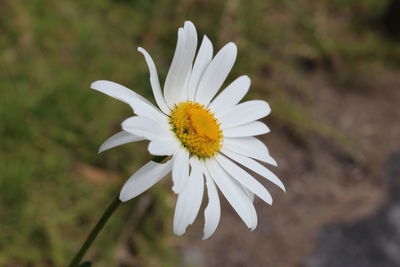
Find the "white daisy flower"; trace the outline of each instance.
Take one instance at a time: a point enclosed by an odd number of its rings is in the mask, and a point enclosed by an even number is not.
[[[272,197],[265,187],[238,164],[244,166],[285,190],[283,183],[269,170],[257,161],[263,162],[276,166],[276,162],[270,155],[266,146],[253,136],[265,134],[270,131],[266,125],[258,120],[270,114],[270,107],[265,101],[255,100],[239,103],[250,87],[250,80],[248,76],[242,76],[236,79],[217,96],[216,95],[229,73],[236,59],[237,47],[233,42],[226,44],[213,58],[213,45],[205,35],[196,56],[197,44],[197,33],[194,25],[188,21],[178,31],[178,39],[174,56],[162,92],[155,64],[150,55],[142,48],[137,48],[144,56],[149,69],[151,86],[158,107],[128,88],[110,81],[97,81],[91,84],[91,88],[129,104],[136,115],[129,118],[122,122],[122,131],[109,138],[100,147],[99,152],[127,143],[143,140],[149,140],[148,150],[150,154],[157,156],[168,156],[167,161],[160,163],[150,161],[133,174],[125,184],[120,193],[120,201],[127,201],[144,192],[172,172],[173,190],[178,195],[174,217],[173,230],[175,234],[182,235],[186,230],[187,226],[193,223],[200,209],[205,188],[207,189],[208,202],[205,212],[204,240],[212,235],[216,229],[220,219],[220,203],[217,187],[247,226],[252,230],[257,226],[257,215],[253,204],[254,194],[269,204],[272,204]]]

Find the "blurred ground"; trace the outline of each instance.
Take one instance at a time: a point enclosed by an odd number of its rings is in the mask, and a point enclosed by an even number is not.
[[[399,215],[389,207],[396,207],[395,182],[399,172],[389,172],[400,163],[394,160],[387,166],[390,156],[400,149],[400,67],[400,45],[395,39],[395,27],[385,27],[388,1],[370,0],[283,1],[139,0],[57,1],[43,0],[2,0],[0,4],[0,243],[0,266],[65,266],[103,210],[132,172],[149,159],[142,156],[146,148],[144,144],[132,144],[96,156],[97,147],[109,136],[118,131],[120,122],[130,114],[130,109],[123,104],[87,89],[93,80],[106,79],[121,83],[148,97],[151,95],[145,61],[135,50],[137,46],[144,46],[155,59],[162,81],[165,76],[175,47],[177,28],[188,18],[195,23],[200,34],[207,34],[218,49],[229,40],[239,45],[238,59],[229,80],[246,73],[252,78],[252,90],[248,98],[263,98],[271,104],[273,112],[265,121],[272,130],[264,139],[280,166],[273,169],[286,184],[286,195],[268,184],[274,197],[274,206],[270,207],[256,200],[260,223],[254,232],[248,231],[233,210],[225,202],[218,231],[207,241],[201,241],[202,215],[184,237],[173,237],[171,227],[175,196],[170,192],[168,183],[153,188],[142,197],[123,205],[109,223],[87,256],[98,266],[398,266],[395,255],[400,253],[398,238],[386,239],[396,233],[382,228],[400,224]],[[366,247],[351,254],[351,245],[361,241]],[[344,250],[343,261],[333,261]],[[370,265],[362,263],[366,258]]]
[[[323,228],[319,236],[317,245],[314,253],[306,261],[306,266],[312,267],[313,266],[377,266],[399,266],[400,260],[398,252],[400,244],[399,217],[400,213],[399,196],[400,157],[400,153],[396,152],[390,157],[386,165],[387,170],[386,175],[388,184],[387,193],[387,197],[383,205],[375,211],[370,216],[351,222],[333,224]]]

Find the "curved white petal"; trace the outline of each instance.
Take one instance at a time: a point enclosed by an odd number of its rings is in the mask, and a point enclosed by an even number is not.
[[[183,148],[180,148],[176,154],[174,154],[173,161],[172,175],[173,185],[172,190],[177,194],[181,192],[185,187],[186,186],[189,174],[189,154],[187,150]]]
[[[259,121],[253,121],[253,122],[230,128],[223,129],[223,135],[226,137],[244,137],[260,135],[270,132],[270,129],[263,123]]]
[[[177,201],[175,210],[173,226],[173,230],[176,235],[182,235],[186,230],[187,226],[192,224],[197,216],[198,212],[200,208],[203,196],[204,188],[204,181],[203,174],[200,167],[200,163],[196,159],[192,158],[191,163],[192,168],[191,173],[188,179],[187,185],[183,191],[179,195]]]
[[[119,100],[128,104],[134,109],[134,106],[132,102],[132,99],[138,99],[151,105],[153,105],[147,99],[136,93],[130,89],[124,86],[114,82],[105,80],[100,80],[93,82],[90,86],[90,88],[96,90],[114,98]]]
[[[256,161],[250,158],[231,151],[222,148],[221,152],[225,154],[225,155],[251,170],[263,177],[267,179],[271,182],[279,187],[284,191],[286,192],[285,186],[284,185],[280,179],[272,172],[262,165]]]
[[[221,209],[220,202],[217,189],[215,184],[208,172],[207,168],[206,168],[205,164],[201,163],[202,170],[206,178],[207,191],[208,197],[208,204],[204,211],[205,220],[203,240],[208,239],[215,231],[219,223],[220,219]]]
[[[146,50],[140,47],[139,46],[138,50],[141,54],[142,53],[148,66],[150,74],[150,81],[152,88],[153,94],[157,104],[162,111],[166,114],[168,115],[170,112],[170,110],[165,101],[163,97],[161,89],[157,71],[156,67],[153,60]]]
[[[179,144],[177,140],[173,138],[162,138],[160,139],[156,139],[151,141],[148,146],[148,150],[150,154],[160,156],[169,156],[174,154],[179,148]]]
[[[259,100],[253,100],[251,101],[244,102],[235,106],[226,112],[225,114],[218,118],[219,123],[220,122],[223,129],[237,126],[251,122],[257,120],[266,116],[270,113],[271,110],[267,102]]]
[[[144,137],[145,139],[152,140],[163,138],[167,138],[170,137],[170,131],[164,128],[155,121],[151,119],[139,116],[134,116],[129,118],[122,122],[122,129],[125,131],[138,136]]]
[[[131,100],[133,107],[134,105],[134,113],[142,117],[148,118],[153,120],[159,123],[163,128],[167,127],[168,129],[168,117],[163,113],[157,109],[158,108],[151,104],[147,103],[137,99],[133,99]]]
[[[188,100],[194,101],[197,90],[198,85],[201,78],[204,73],[205,70],[210,62],[211,62],[213,53],[213,47],[211,42],[208,38],[208,37],[204,35],[203,40],[200,47],[198,52],[194,63],[192,72],[190,76],[190,80],[188,88]]]
[[[250,229],[254,230],[257,224],[257,215],[253,204],[250,200],[245,192],[236,184],[233,181],[218,163],[214,160],[207,160],[206,165],[209,172],[214,181],[225,197],[232,206],[237,213],[245,223]]]
[[[164,87],[164,97],[167,104],[171,109],[175,104],[186,100],[187,96],[187,88],[185,88],[185,82],[188,76],[191,72],[194,58],[197,46],[197,33],[194,25],[190,22],[186,21],[183,28],[178,29],[178,39],[176,48],[174,56],[168,73],[166,79]]]
[[[91,83],[91,88],[98,91],[120,100],[130,105],[132,108],[135,114],[155,120],[161,123],[164,121],[167,122],[167,116],[164,114],[155,106],[145,98],[137,94],[131,90],[119,84],[110,81],[106,81],[102,80]]]
[[[188,220],[189,224],[193,224],[196,218],[200,208],[203,197],[204,189],[204,178],[203,173],[201,169],[201,165],[198,159],[193,157],[190,159],[191,170],[193,173],[193,178],[195,181],[194,185],[193,185],[196,190],[197,191],[193,194],[196,194],[193,204],[191,206],[191,211],[189,215]]]
[[[128,180],[124,185],[121,191],[119,196],[120,200],[124,202],[129,200],[137,196],[142,193],[148,189],[167,175],[171,171],[172,165],[171,159],[164,163],[158,163],[151,161],[146,164],[142,167],[128,179]]]
[[[180,91],[184,84],[187,74],[187,69],[183,70],[182,76],[185,77],[180,77],[177,71],[182,64],[184,60],[185,48],[184,48],[186,36],[184,32],[183,28],[178,28],[178,36],[177,43],[174,54],[164,85],[164,98],[167,104],[171,108],[173,108],[177,98],[181,98],[183,95],[178,95],[178,90]]]
[[[209,108],[216,116],[218,118],[223,115],[226,111],[230,109],[241,101],[248,91],[250,86],[251,81],[249,77],[245,75],[239,77],[235,80],[228,86],[213,100],[209,106]]]
[[[98,153],[108,150],[117,146],[133,142],[144,140],[144,138],[139,136],[134,135],[125,131],[118,132],[120,133],[115,134],[106,140],[100,147]]]
[[[253,177],[244,170],[231,161],[225,157],[219,154],[216,158],[218,162],[222,167],[222,168],[242,185],[259,197],[268,204],[272,205],[272,198],[270,194],[264,186],[260,183]]]
[[[229,73],[232,68],[237,56],[237,48],[234,43],[230,42],[223,47],[216,55],[212,60],[205,71],[203,76],[200,81],[196,94],[195,101],[207,106],[218,91],[222,85]]]
[[[253,158],[272,165],[277,166],[276,162],[269,153],[268,149],[265,144],[256,138],[252,137],[241,137],[237,138],[225,137],[224,139],[223,148],[227,150],[232,151],[245,156]]]

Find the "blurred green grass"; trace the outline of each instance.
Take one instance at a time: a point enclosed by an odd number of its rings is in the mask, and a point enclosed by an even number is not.
[[[305,104],[289,89],[291,84],[301,87],[303,75],[307,70],[305,62],[322,71],[332,70],[333,79],[344,84],[362,82],[363,73],[372,69],[381,70],[400,66],[400,48],[390,41],[384,40],[376,23],[385,8],[385,1],[338,0],[317,2],[308,0],[284,1],[227,1],[117,0],[111,1],[7,0],[0,3],[0,171],[0,266],[65,266],[105,207],[118,191],[124,180],[149,158],[142,156],[146,148],[144,144],[128,145],[102,155],[96,154],[99,145],[108,137],[119,130],[119,123],[131,114],[130,107],[88,89],[91,82],[100,79],[111,80],[122,84],[151,99],[147,68],[136,48],[142,45],[150,52],[156,62],[161,80],[165,77],[175,46],[177,28],[188,18],[195,23],[201,36],[206,33],[218,49],[227,41],[235,41],[240,48],[237,63],[229,80],[240,74],[249,74],[253,82],[251,96],[261,96],[271,103],[276,121],[288,127],[301,138],[310,131],[341,141],[340,135],[326,123],[311,118]],[[172,266],[176,260],[173,250],[165,242],[165,235],[170,236],[171,206],[168,194],[161,189],[151,191],[152,204],[149,211],[142,216],[134,232],[136,245],[133,251],[140,264],[158,266]],[[119,211],[101,235],[90,254],[100,266],[115,266],[115,252],[121,232],[138,202],[132,201]],[[117,174],[119,181],[94,183],[74,167],[78,164],[92,167],[107,175],[111,172]],[[302,94],[306,97],[313,89],[304,87]],[[270,72],[278,73],[278,78],[271,78]]]

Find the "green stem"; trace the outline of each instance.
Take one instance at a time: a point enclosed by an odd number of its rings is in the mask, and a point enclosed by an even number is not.
[[[117,196],[104,212],[104,213],[89,235],[84,243],[69,265],[69,267],[74,267],[78,266],[85,254],[92,244],[93,242],[108,220],[117,208],[121,202],[119,199],[119,196]],[[152,160],[156,162],[160,163],[166,159],[166,156],[155,156]]]
[[[74,267],[78,266],[85,254],[92,244],[93,242],[108,220],[117,208],[121,202],[119,199],[118,195],[108,207],[96,225],[92,230],[91,232],[82,246],[69,265],[69,267]]]

